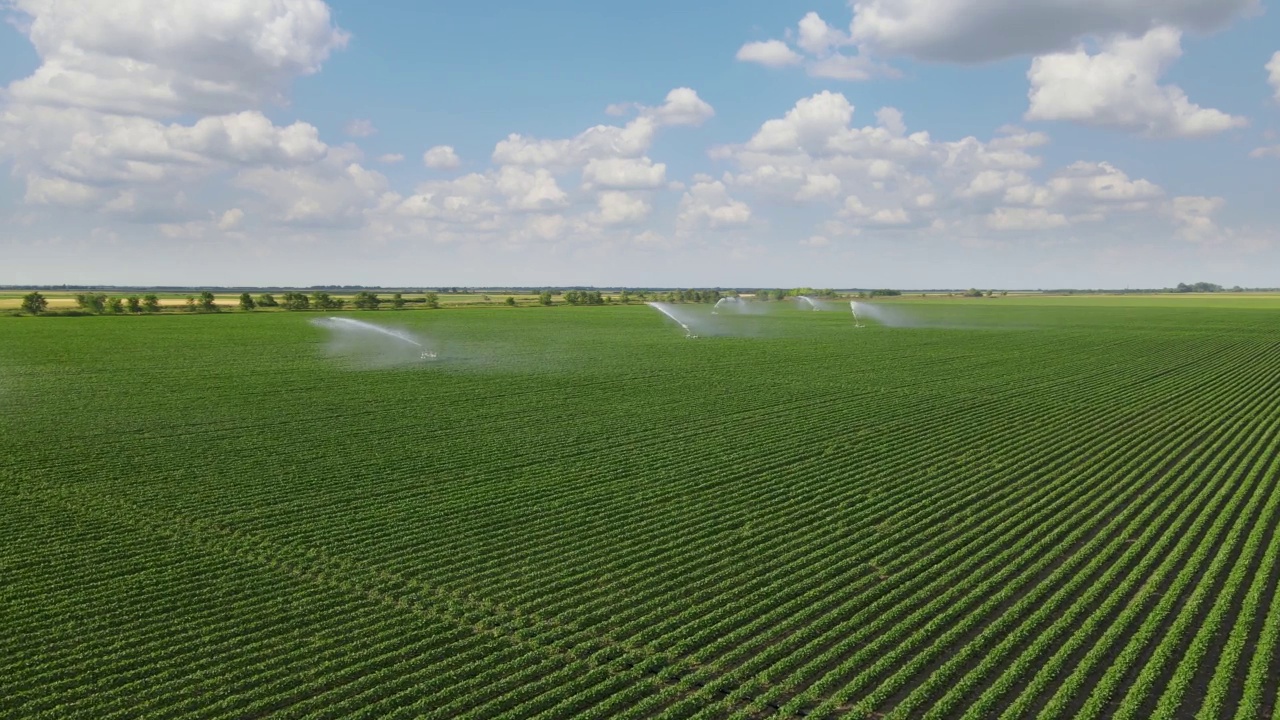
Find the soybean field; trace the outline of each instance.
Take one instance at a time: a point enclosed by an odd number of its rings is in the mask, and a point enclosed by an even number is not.
[[[429,718],[1269,718],[1275,713],[1280,665],[1280,300],[1272,298],[1012,298],[900,300],[912,327],[856,326],[848,312],[806,312],[788,304],[689,340],[674,322],[645,305],[341,312],[421,339],[421,362],[372,363],[331,351],[332,331],[305,313],[0,318],[0,716],[18,718],[424,717]]]

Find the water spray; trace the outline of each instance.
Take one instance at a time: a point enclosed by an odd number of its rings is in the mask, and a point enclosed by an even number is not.
[[[378,336],[392,339],[398,343],[418,349],[418,359],[426,361],[438,359],[437,352],[429,349],[421,342],[405,332],[350,318],[331,316],[324,318],[318,318],[311,321],[315,325],[329,328],[339,332],[335,337],[335,342],[342,342],[339,338],[345,335],[350,336],[345,345],[330,345],[343,354],[355,350],[360,354],[378,353],[377,347],[368,345],[367,341],[355,346],[349,344],[354,341],[354,334],[363,334],[369,341]]]
[[[718,314],[719,309],[724,306],[740,306],[742,302],[740,298],[734,297],[724,297],[717,301],[713,307],[712,314]]]
[[[800,295],[802,296],[797,296],[797,299],[808,303],[813,311],[818,311],[821,309],[814,300],[806,296]]]
[[[402,332],[394,330],[355,319],[331,316],[331,317],[323,319],[331,324],[344,326],[365,331],[380,333],[422,348],[422,344],[406,334]]]
[[[686,338],[696,338],[689,326],[683,322],[673,314],[665,303],[653,302],[645,303],[662,313],[675,322],[686,331]]]
[[[859,303],[856,301],[851,301],[850,304],[853,316],[855,328],[862,328],[866,327],[861,323],[858,313],[858,309]]]

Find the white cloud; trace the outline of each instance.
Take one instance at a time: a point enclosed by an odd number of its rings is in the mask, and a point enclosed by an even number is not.
[[[854,81],[866,80],[884,72],[883,67],[864,56],[858,55],[853,56],[837,53],[811,62],[806,65],[808,74],[814,77]]]
[[[1280,145],[1273,145],[1271,146],[1265,146],[1254,149],[1250,153],[1250,157],[1255,159],[1268,158],[1280,158]]]
[[[1079,0],[1068,2],[1061,0],[853,0],[852,40],[883,56],[898,55],[933,61],[981,62],[1021,55],[1047,54],[1067,50],[1084,36],[1141,35],[1161,25],[1193,32],[1211,32],[1258,6],[1257,0]]]
[[[813,96],[801,99],[783,118],[767,120],[747,144],[748,149],[760,152],[795,152],[800,151],[812,154],[820,154],[827,151],[832,140],[847,127],[853,115],[854,108],[842,94],[824,91]]]
[[[217,225],[218,229],[224,231],[228,231],[236,229],[241,225],[245,216],[243,211],[238,208],[233,208],[223,213],[219,219]]]
[[[10,4],[21,16],[17,26],[28,35],[41,61],[31,76],[14,82],[0,96],[0,161],[10,161],[15,175],[28,179],[28,202],[70,204],[144,221],[190,215],[196,207],[164,208],[185,185],[222,170],[259,168],[285,170],[322,161],[330,151],[315,127],[303,121],[277,127],[255,106],[285,100],[289,83],[296,77],[316,72],[332,51],[343,46],[348,36],[332,24],[328,6],[320,0],[275,0],[269,3],[235,0],[212,4],[185,0],[161,3],[84,0],[71,4],[46,0],[15,0]],[[183,123],[167,120],[190,115]]]
[[[978,236],[989,229],[1052,229],[1133,213],[1157,214],[1165,193],[1148,179],[1132,178],[1108,162],[1077,162],[1038,180],[1043,160],[1032,152],[1049,141],[1046,135],[1011,126],[1001,127],[995,137],[985,142],[969,136],[955,141],[934,140],[927,132],[910,132],[900,110],[881,107],[874,126],[856,127],[853,122],[855,109],[841,93],[823,92],[800,100],[780,118],[768,120],[743,144],[714,148],[711,157],[736,165],[723,175],[725,186],[784,204],[830,196],[843,198],[832,225],[819,225],[823,237],[836,237],[859,232],[877,233],[894,228],[935,228]]]
[[[802,201],[834,198],[840,194],[842,187],[840,179],[835,174],[825,173],[808,175],[805,179],[804,184],[797,192],[796,199]]]
[[[397,164],[401,162],[405,159],[403,154],[388,153],[381,155],[377,158],[377,161],[382,164]]]
[[[663,104],[655,108],[642,108],[642,115],[653,117],[661,126],[687,125],[698,126],[715,115],[711,105],[700,98],[694,89],[684,87],[671,90],[666,97]]]
[[[373,136],[377,133],[377,129],[371,120],[365,119],[353,119],[345,125],[344,131],[348,136],[360,138]]]
[[[828,247],[831,243],[830,239],[821,235],[813,235],[799,242],[800,245],[806,247],[815,248]]]
[[[850,195],[846,199],[840,212],[839,216],[858,222],[887,226],[911,224],[912,220],[902,207],[868,207],[857,195]]]
[[[1190,242],[1204,242],[1218,238],[1220,231],[1213,218],[1225,205],[1225,201],[1222,197],[1180,196],[1172,199],[1168,209],[1178,229],[1179,236]]]
[[[545,167],[560,172],[583,167],[592,159],[641,157],[650,148],[658,127],[700,124],[714,115],[714,109],[689,88],[678,88],[669,92],[662,105],[655,107],[631,104],[610,106],[615,112],[623,113],[635,111],[639,114],[624,126],[597,125],[571,138],[561,139],[534,139],[514,133],[496,144],[491,158],[496,164]]]
[[[848,35],[830,26],[815,12],[809,12],[799,21],[797,45],[810,54],[820,56],[835,48],[848,43],[849,39]]]
[[[1014,170],[982,170],[976,174],[968,184],[957,191],[957,196],[969,198],[973,197],[1001,195],[1013,188],[1030,185],[1030,179],[1025,173]]]
[[[270,218],[280,223],[310,226],[354,226],[363,223],[366,214],[388,190],[388,180],[378,172],[366,169],[354,160],[349,152],[333,150],[323,161],[293,168],[258,167],[241,171],[233,182],[239,187],[253,191],[262,197]]]
[[[1247,124],[1244,119],[1191,103],[1180,88],[1170,85],[1160,85],[1158,81],[1171,63],[1181,55],[1180,31],[1167,27],[1153,29],[1139,39],[1115,38],[1103,44],[1101,51],[1092,55],[1082,46],[1072,51],[1035,57],[1028,74],[1031,85],[1027,120],[1065,120],[1137,131],[1152,137],[1191,137],[1211,134]]]
[[[666,182],[666,165],[662,163],[655,164],[648,156],[639,158],[598,158],[589,160],[583,171],[583,182],[588,186],[597,186],[605,188],[626,190],[639,189],[654,189],[662,187]]]
[[[1268,80],[1274,91],[1274,96],[1277,101],[1280,101],[1280,51],[1277,51],[1271,58],[1265,67],[1269,74]]]
[[[566,194],[558,185],[553,175],[545,169],[539,168],[531,172],[520,167],[503,167],[498,171],[495,187],[507,198],[508,206],[513,209],[522,211],[545,210],[566,205],[568,199]]]
[[[601,193],[598,199],[598,221],[606,225],[617,225],[634,223],[648,216],[652,207],[643,199],[627,192],[615,191],[607,191]]]
[[[696,182],[683,196],[679,205],[678,224],[686,229],[703,226],[714,228],[746,224],[751,218],[751,210],[745,203],[731,198],[725,185],[719,181],[706,179]]]
[[[1017,230],[1021,231],[1044,230],[1065,227],[1069,222],[1063,214],[1051,212],[1042,208],[997,207],[986,218],[987,227],[997,230]]]
[[[108,115],[86,110],[17,106],[0,115],[0,157],[9,156],[18,174],[30,176],[60,176],[73,181],[97,185],[117,185],[123,183],[154,183],[194,179],[224,167],[261,165],[286,166],[314,162],[324,157],[329,148],[319,140],[316,127],[300,122],[281,128],[256,111],[206,117],[189,126],[177,124],[167,125],[149,118]]]
[[[94,204],[101,199],[102,193],[99,189],[59,177],[46,177],[38,175],[29,175],[27,179],[27,187],[24,201],[29,204],[69,207],[86,207]]]
[[[1162,188],[1144,179],[1132,180],[1121,170],[1106,162],[1097,163],[1080,161],[1072,164],[1058,173],[1046,185],[1056,200],[1079,199],[1095,202],[1130,204],[1153,200],[1163,195]]]
[[[749,62],[776,68],[797,65],[804,59],[781,40],[772,39],[765,41],[749,42],[743,45],[737,52],[735,57],[738,61]]]
[[[896,71],[874,61],[864,54],[847,54],[839,52],[839,48],[851,44],[851,38],[847,34],[829,25],[815,12],[809,12],[798,23],[796,43],[805,54],[799,53],[784,42],[776,39],[747,43],[738,50],[736,60],[752,62],[770,67],[793,66],[803,64],[808,75],[821,78],[854,81],[865,80],[878,75],[897,75]]]
[[[315,73],[333,50],[346,46],[347,34],[333,25],[327,5],[321,0],[225,0],[215,3],[192,0],[172,0],[161,3],[140,1],[82,0],[72,3],[47,0],[15,0],[12,7],[27,17],[23,24],[42,62],[33,75],[10,85],[10,96],[16,103],[85,108],[105,112],[154,116],[227,113],[283,100],[287,86],[295,77]]]
[[[426,167],[434,169],[454,169],[460,166],[461,162],[459,157],[452,146],[443,145],[433,147],[426,151],[423,156],[423,162]]]

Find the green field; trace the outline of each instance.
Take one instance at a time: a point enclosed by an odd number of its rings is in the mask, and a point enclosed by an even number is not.
[[[1194,297],[903,299],[927,328],[854,327],[847,312],[777,312],[732,320],[733,334],[691,340],[649,307],[454,309],[343,314],[408,329],[442,347],[440,360],[371,370],[325,353],[328,334],[304,313],[0,318],[0,716],[25,718],[522,717],[1268,718],[1275,711],[1280,645],[1280,298]]]

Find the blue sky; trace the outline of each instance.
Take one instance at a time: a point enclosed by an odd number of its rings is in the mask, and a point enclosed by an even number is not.
[[[0,228],[0,283],[523,285],[1153,287],[1200,279],[1249,286],[1279,286],[1280,24],[1265,3],[1248,0],[1178,0],[1153,9],[1143,0],[1089,0],[1072,7],[1053,0],[891,0],[642,4],[225,0],[215,10],[193,0],[174,0],[158,11],[142,2],[11,0],[0,35]]]

